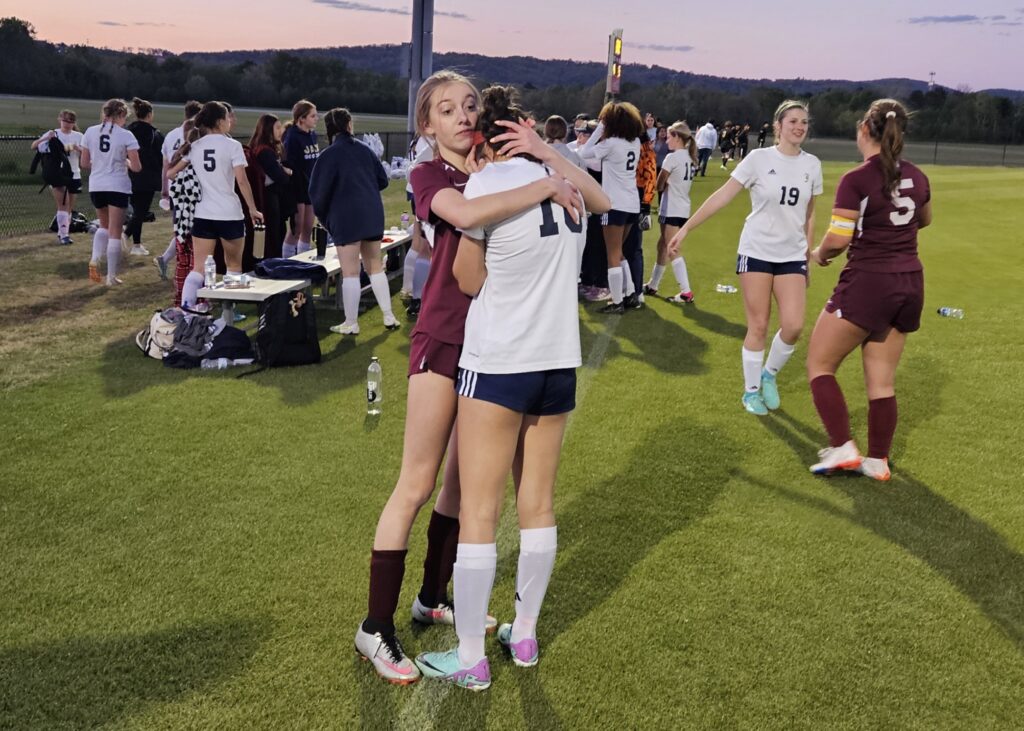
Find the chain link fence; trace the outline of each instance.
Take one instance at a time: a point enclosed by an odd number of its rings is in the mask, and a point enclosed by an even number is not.
[[[41,190],[42,180],[40,174],[30,175],[29,169],[35,153],[30,148],[34,136],[0,136],[0,238],[43,231],[49,227],[54,215],[53,200],[48,190]],[[996,145],[908,142],[904,153],[907,158],[919,164],[971,165],[984,166],[1024,166],[1024,145]],[[833,139],[811,139],[804,148],[826,161],[856,162],[860,160],[854,141]],[[378,132],[384,147],[384,160],[407,156],[412,136],[409,132]],[[91,220],[95,215],[87,195],[83,194],[76,203],[76,208]]]

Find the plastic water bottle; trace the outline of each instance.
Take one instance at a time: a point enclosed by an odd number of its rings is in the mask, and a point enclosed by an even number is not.
[[[367,373],[367,414],[373,416],[380,415],[382,396],[381,392],[382,378],[382,370],[378,357],[372,357]]]
[[[201,362],[201,368],[211,370],[226,370],[231,365],[231,361],[225,357],[221,357],[216,359],[203,359]]]
[[[215,286],[217,281],[216,264],[213,255],[208,255],[205,261],[204,267],[205,279],[205,285],[207,288],[211,288]]]
[[[408,229],[410,220],[408,213],[404,212],[401,214],[400,221],[401,223],[400,228],[404,231]]]
[[[723,293],[735,293],[738,291],[736,287],[730,284],[724,284],[720,283],[715,285],[716,292]]]
[[[947,307],[942,307],[937,309],[937,312],[940,316],[955,319],[964,319],[964,309]]]

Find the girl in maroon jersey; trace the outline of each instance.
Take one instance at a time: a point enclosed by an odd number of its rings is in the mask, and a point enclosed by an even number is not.
[[[918,330],[923,303],[923,271],[917,252],[917,230],[930,224],[932,217],[929,180],[915,165],[900,159],[908,117],[903,105],[892,99],[875,100],[857,127],[857,144],[865,163],[844,175],[838,186],[830,227],[820,245],[811,254],[811,260],[823,266],[849,247],[848,262],[833,293],[819,317],[809,342],[808,373],[814,402],[828,434],[830,446],[820,451],[820,461],[809,469],[816,474],[829,474],[837,470],[856,470],[877,480],[889,480],[888,456],[897,421],[894,377],[909,332]],[[862,351],[862,362],[868,398],[868,456],[862,458],[851,436],[848,410],[835,374],[842,361],[858,346]]]
[[[357,651],[389,682],[400,684],[414,683],[421,676],[396,637],[393,621],[403,579],[409,534],[417,513],[433,494],[440,465],[448,448],[443,484],[429,522],[423,582],[412,608],[413,620],[425,624],[454,624],[454,610],[446,595],[458,545],[460,489],[453,427],[457,402],[455,383],[470,298],[461,292],[451,270],[462,229],[474,228],[503,220],[548,199],[580,213],[576,189],[559,174],[508,192],[466,200],[462,193],[474,164],[474,149],[481,140],[477,131],[479,93],[465,77],[447,70],[433,75],[421,85],[416,102],[417,133],[434,139],[436,157],[415,167],[411,174],[417,216],[433,246],[432,264],[424,289],[419,317],[412,334],[403,457],[399,479],[379,519],[371,555],[368,613],[354,637]],[[497,625],[493,618],[488,619],[491,630]]]

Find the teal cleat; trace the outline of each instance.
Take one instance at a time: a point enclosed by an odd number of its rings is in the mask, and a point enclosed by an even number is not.
[[[771,374],[766,369],[762,371],[760,391],[765,407],[769,410],[775,410],[779,408],[780,404],[780,398],[776,380],[776,376]]]
[[[746,411],[759,416],[763,416],[768,414],[768,410],[759,390],[754,392],[745,392],[742,399],[742,403]]]
[[[444,652],[432,652],[419,654],[415,661],[424,676],[444,680],[460,687],[475,691],[483,691],[491,686],[491,676],[488,661],[486,657],[471,667],[463,667],[459,659],[457,649]]]

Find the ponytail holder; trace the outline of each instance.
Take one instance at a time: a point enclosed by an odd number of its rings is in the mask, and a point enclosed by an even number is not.
[[[476,131],[473,136],[472,143],[473,146],[477,146],[484,143],[486,141],[485,137],[482,132]]]
[[[896,117],[897,116],[895,111],[894,110],[890,110],[885,115],[886,119],[892,119]]]

